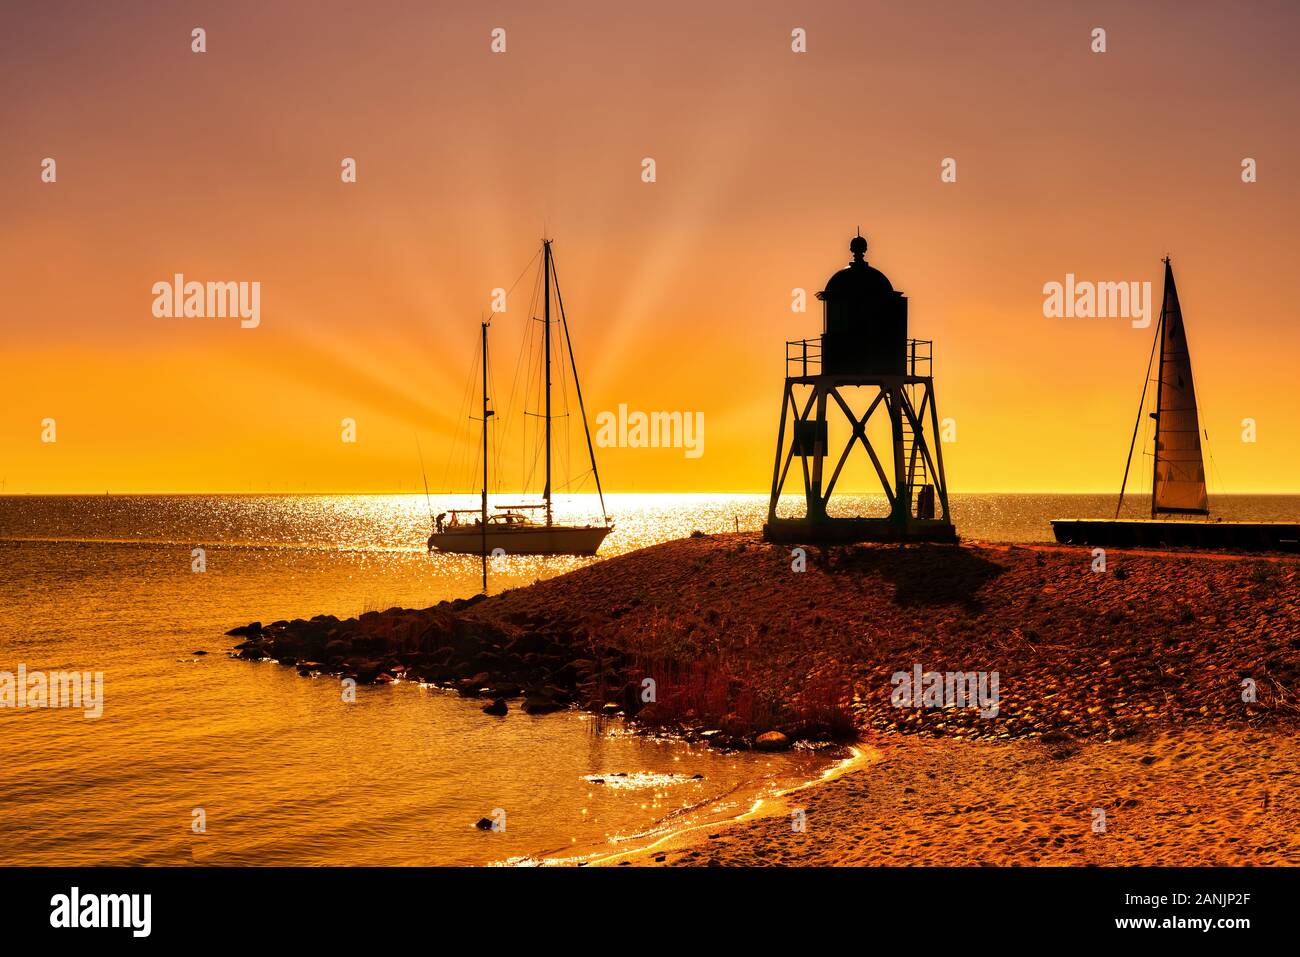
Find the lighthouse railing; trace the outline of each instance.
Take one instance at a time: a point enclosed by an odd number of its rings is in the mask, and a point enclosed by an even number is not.
[[[786,378],[796,378],[819,375],[822,367],[822,343],[820,337],[786,341]],[[907,375],[927,378],[932,375],[933,353],[933,340],[908,339],[906,345],[907,350],[906,361]]]
[[[821,370],[821,338],[786,341],[786,378],[804,377],[819,374]]]
[[[908,339],[907,343],[908,349],[908,374],[913,376],[929,378],[932,374],[933,352],[933,340]]]

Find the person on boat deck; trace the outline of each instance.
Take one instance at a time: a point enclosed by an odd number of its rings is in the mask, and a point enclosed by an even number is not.
[[[446,516],[446,511],[437,515],[435,520],[437,533],[442,533],[444,525],[444,520]]]

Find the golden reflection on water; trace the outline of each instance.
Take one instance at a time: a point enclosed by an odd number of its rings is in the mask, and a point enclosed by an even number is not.
[[[453,508],[477,508],[477,496],[450,496],[322,494],[318,495],[0,496],[0,541],[83,541],[167,544],[201,543],[225,546],[318,549],[388,553],[423,553],[433,514]],[[602,558],[699,532],[759,531],[767,515],[767,497],[754,494],[647,494],[619,493],[606,495],[606,508],[616,528],[600,551]],[[1049,519],[1071,515],[1104,515],[1114,510],[1113,495],[989,494],[956,493],[951,503],[960,534],[968,538],[1005,541],[1043,541],[1051,539]],[[1288,520],[1295,512],[1297,496],[1221,496],[1215,502],[1216,514],[1226,519],[1264,521]],[[595,495],[556,497],[556,520],[567,522],[599,522],[601,509]],[[590,558],[511,557],[520,573],[551,574],[588,563]],[[847,512],[866,514],[878,511],[884,499],[878,495],[849,495],[840,506]],[[494,495],[492,503],[512,504],[522,496]],[[798,503],[786,497],[778,510],[783,513]],[[1131,504],[1140,509],[1140,495]]]
[[[643,831],[675,810],[730,793],[766,770],[736,757],[623,733],[617,724],[573,714],[486,720],[479,703],[411,682],[358,690],[356,705],[343,705],[335,679],[299,677],[293,669],[227,659],[232,625],[327,613],[346,617],[371,608],[425,605],[477,591],[479,564],[474,557],[425,554],[428,508],[422,496],[0,498],[0,670],[72,668],[105,672],[104,717],[92,722],[62,710],[0,711],[0,757],[7,775],[0,797],[0,836],[23,835],[7,847],[7,862],[29,864],[482,864]],[[731,520],[732,504],[704,503],[691,514],[654,499],[622,502],[612,553]],[[590,560],[517,558],[493,574],[493,588],[526,583]],[[485,835],[472,825],[499,806],[509,812],[507,832]],[[624,773],[637,787],[594,786],[587,778]],[[209,830],[200,836],[189,830],[193,808],[205,808]],[[191,549],[206,548],[206,573],[191,572]],[[791,768],[817,760],[792,754]]]

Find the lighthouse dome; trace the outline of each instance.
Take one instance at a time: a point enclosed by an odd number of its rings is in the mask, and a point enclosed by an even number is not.
[[[824,305],[824,320],[822,341],[823,371],[832,374],[903,375],[906,367],[907,333],[907,302],[902,293],[895,290],[887,277],[866,262],[867,240],[859,234],[848,244],[853,257],[851,264],[830,277],[824,290],[817,295]]]
[[[855,301],[866,301],[892,295],[894,289],[889,279],[880,271],[869,265],[864,258],[868,247],[866,239],[861,236],[855,236],[848,246],[854,257],[851,263],[831,276],[819,297],[824,300]]]

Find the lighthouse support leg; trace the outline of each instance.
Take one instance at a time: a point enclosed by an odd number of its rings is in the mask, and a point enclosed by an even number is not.
[[[793,402],[792,386],[787,379],[783,396],[771,491],[768,519],[769,522],[776,520],[776,511],[784,476],[781,463],[785,432],[789,407]]]
[[[826,447],[828,432],[826,425],[826,390],[820,385],[814,385],[816,400],[816,436],[813,442],[813,464],[811,482],[807,497],[808,517],[815,522],[826,518],[826,511],[822,496],[822,484],[824,460],[828,451]]]
[[[906,412],[906,396],[900,388],[890,387],[887,392],[892,434],[894,479],[895,492],[892,503],[891,520],[905,523],[911,518],[911,492],[907,485],[903,430],[903,417]]]
[[[950,521],[948,496],[941,449],[943,442],[937,412],[937,400],[934,394],[932,382],[927,381],[925,386],[927,395],[929,399],[929,408],[935,444],[934,454],[938,481],[938,486],[937,490],[941,505],[941,519],[946,522]]]
[[[787,379],[783,401],[781,420],[769,508],[769,523],[777,519],[776,512],[794,457],[799,456],[803,478],[804,500],[809,503],[812,499],[812,476],[808,462],[811,452],[803,436],[818,394],[816,388],[811,392],[801,412],[795,390],[796,380]],[[787,448],[784,441],[787,421],[790,425],[791,440]],[[808,518],[812,511],[806,508],[804,519]],[[782,452],[785,460],[782,464]]]

